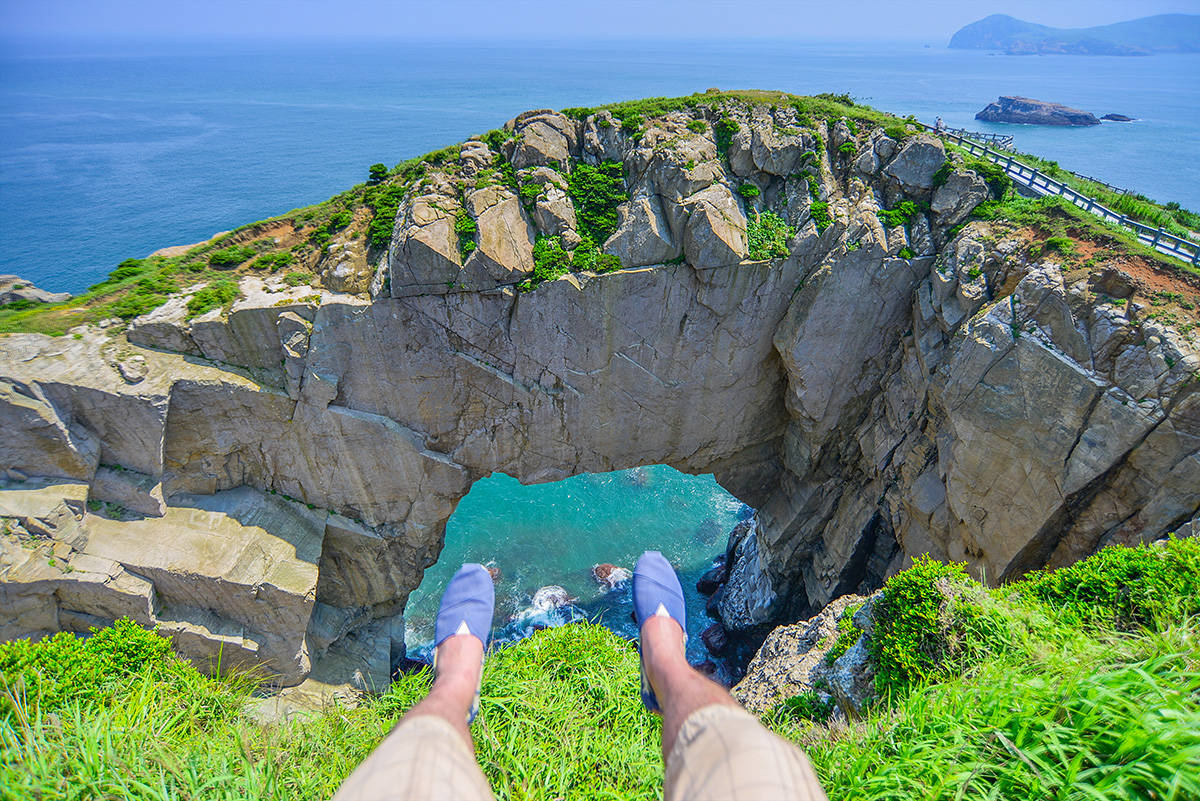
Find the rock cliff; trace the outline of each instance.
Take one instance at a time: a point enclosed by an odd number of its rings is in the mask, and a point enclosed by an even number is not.
[[[188,289],[126,327],[83,325],[64,338],[22,333],[0,337],[0,414],[5,430],[0,491],[0,638],[76,630],[125,615],[175,634],[179,649],[201,665],[262,663],[281,684],[382,686],[401,654],[404,601],[439,554],[446,520],[475,479],[500,470],[528,483],[655,463],[710,474],[759,513],[733,551],[719,612],[733,632],[810,614],[841,594],[868,592],[918,554],[960,560],[991,582],[1084,556],[1104,544],[1154,538],[1196,516],[1200,503],[1200,355],[1187,312],[1200,291],[1151,257],[1088,244],[1088,261],[1067,259],[1029,225],[965,220],[991,190],[981,176],[950,163],[939,139],[883,127],[877,114],[820,117],[804,99],[720,96],[633,120],[607,110],[524,113],[494,135],[471,141],[403,187],[390,238],[355,293],[287,287],[277,276],[244,274],[232,306],[197,313]],[[598,202],[607,172],[618,175],[613,204]]]

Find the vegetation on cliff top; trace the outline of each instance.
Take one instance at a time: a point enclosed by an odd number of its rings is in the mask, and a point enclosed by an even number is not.
[[[854,725],[814,723],[803,719],[821,710],[799,698],[765,717],[769,726],[804,745],[831,799],[965,798],[1184,799],[1200,795],[1200,542],[1183,539],[1163,545],[1108,549],[1067,569],[1036,573],[996,591],[979,587],[956,567],[925,560],[889,581],[883,594],[893,608],[879,612],[884,698]],[[245,673],[206,678],[170,653],[165,640],[122,620],[85,640],[66,633],[33,644],[21,640],[0,647],[0,798],[326,798],[428,687],[429,671],[405,675],[375,699],[278,724],[257,724],[243,713],[257,682]],[[492,653],[485,667],[481,713],[474,726],[479,760],[499,798],[658,798],[661,791],[660,723],[641,709],[638,693],[638,659],[634,647],[597,625],[579,624],[548,630]]]
[[[188,303],[190,315],[232,305],[226,283],[246,275],[269,276],[286,266],[319,282],[331,243],[360,242],[372,264],[381,258],[391,238],[397,212],[405,197],[461,169],[462,148],[455,144],[389,167],[371,164],[366,181],[322,203],[241,227],[176,255],[125,260],[103,281],[66,303],[31,306],[24,302],[0,310],[0,333],[28,331],[59,335],[74,326],[114,318],[125,321],[159,307],[173,293],[202,292],[201,300]],[[887,135],[901,140],[913,135],[905,120],[858,103],[846,94],[795,95],[773,91],[708,91],[681,97],[632,100],[588,108],[564,108],[564,113],[579,119],[605,109],[636,139],[651,120],[676,111],[695,114],[688,127],[694,133],[711,132],[723,159],[739,124],[735,118],[749,106],[790,109],[801,126],[817,133],[817,121],[844,120],[855,138],[866,134],[869,128],[882,127]],[[566,269],[606,272],[620,266],[598,249],[616,227],[616,206],[626,197],[619,163],[580,164],[566,172],[584,243],[571,256]],[[1185,236],[1200,225],[1200,217],[1174,204],[1159,205],[1141,196],[1121,195],[1067,173],[1055,163],[1019,154],[1019,158],[1092,195],[1121,213]],[[516,134],[500,128],[479,137],[495,154],[493,167],[479,171],[471,186],[505,185],[531,203],[526,191],[540,193],[543,187],[521,183],[504,153]],[[1070,211],[1089,232],[1101,227],[1114,248],[1137,252],[1170,269],[1195,271],[1140,245],[1132,235],[1077,211]],[[757,216],[750,220],[751,259],[780,257],[787,252],[777,241],[784,230]],[[966,157],[962,165],[985,176],[999,202],[1011,196],[1009,179],[993,165]],[[476,247],[475,221],[462,210],[453,211],[460,256],[465,259]],[[832,223],[814,176],[807,176],[814,202],[809,209],[820,232]],[[1035,212],[1004,201],[983,208],[981,215],[1014,220]],[[753,184],[740,188],[747,200],[755,199]],[[524,287],[537,285],[537,276]],[[542,269],[541,278],[554,271]]]

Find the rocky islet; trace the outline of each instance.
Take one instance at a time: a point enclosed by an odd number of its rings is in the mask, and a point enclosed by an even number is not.
[[[13,333],[0,339],[0,414],[5,430],[0,638],[80,631],[123,615],[175,634],[176,647],[199,664],[261,664],[285,685],[319,693],[346,684],[378,688],[402,657],[404,602],[440,549],[445,522],[475,479],[499,470],[528,482],[657,463],[707,474],[759,511],[731,541],[710,605],[722,623],[705,638],[723,652],[733,637],[805,617],[850,594],[867,594],[920,553],[960,561],[992,581],[1075,560],[1106,543],[1148,540],[1188,523],[1200,507],[1200,352],[1188,326],[1158,316],[1147,299],[1162,278],[1130,256],[1071,270],[1021,229],[967,217],[989,194],[983,178],[964,168],[936,179],[948,157],[940,140],[926,135],[891,136],[863,120],[811,119],[790,103],[724,103],[666,112],[631,127],[605,109],[577,116],[541,110],[516,117],[500,142],[469,141],[453,165],[436,166],[400,203],[387,252],[373,265],[356,254],[352,295],[333,284],[287,289],[271,277],[243,276],[233,306],[188,317],[185,293],[119,330],[88,325],[65,337]],[[568,193],[573,167],[618,162],[627,196],[601,249],[624,268],[604,275],[580,269],[537,283],[534,247],[547,236],[573,251],[582,240],[580,216]],[[787,257],[750,260],[751,238],[768,212],[788,226]],[[499,164],[540,189],[533,200],[487,174]],[[906,225],[886,227],[878,214],[908,199],[918,209]],[[454,227],[463,212],[477,225],[469,250]]]

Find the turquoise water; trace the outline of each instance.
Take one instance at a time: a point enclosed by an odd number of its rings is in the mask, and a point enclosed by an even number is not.
[[[0,273],[18,273],[51,290],[79,291],[102,277],[122,259],[169,245],[201,241],[215,232],[320,201],[365,178],[367,165],[381,161],[391,164],[495,127],[524,109],[586,105],[650,95],[680,95],[708,88],[774,88],[801,93],[848,92],[875,106],[930,121],[940,114],[951,126],[976,125],[972,115],[1000,94],[1019,94],[1071,104],[1100,114],[1119,111],[1141,121],[1070,130],[1015,126],[1018,147],[1051,157],[1072,168],[1200,211],[1200,55],[1160,55],[1144,58],[1046,56],[1008,57],[905,43],[840,44],[803,42],[677,41],[625,42],[330,43],[322,41],[60,45],[0,43]]]
[[[623,636],[634,636],[629,585],[607,592],[592,577],[592,566],[607,563],[631,569],[644,549],[660,550],[679,571],[687,599],[690,632],[689,656],[696,660],[705,658],[698,634],[710,622],[704,615],[704,600],[695,589],[695,581],[725,549],[728,532],[751,510],[724,490],[709,476],[689,476],[663,465],[602,474],[587,474],[548,484],[526,486],[501,473],[476,482],[448,523],[443,553],[409,601],[406,609],[407,643],[411,657],[426,657],[442,588],[462,562],[478,562],[499,568],[494,635],[500,642],[528,634],[535,626],[559,624],[582,618],[600,621]],[[530,609],[533,593],[546,585],[561,585],[574,600],[570,607],[548,616]]]

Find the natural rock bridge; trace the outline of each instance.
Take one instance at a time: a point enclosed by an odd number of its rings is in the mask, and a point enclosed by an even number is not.
[[[550,192],[530,214],[507,188],[463,189],[458,175],[441,175],[403,205],[375,298],[286,288],[277,279],[245,278],[233,310],[186,319],[183,297],[136,321],[124,338],[90,326],[78,338],[12,334],[0,340],[0,419],[5,427],[0,638],[80,629],[122,615],[162,627],[195,660],[268,664],[285,686],[305,680],[381,685],[403,645],[399,618],[407,597],[440,551],[445,522],[475,479],[499,470],[529,483],[653,463],[708,474],[759,511],[755,536],[742,540],[720,610],[733,630],[804,613],[844,593],[873,586],[916,554],[964,561],[993,581],[1089,553],[1102,544],[1154,537],[1195,516],[1200,505],[1200,354],[1177,330],[1106,300],[1145,291],[1135,278],[1110,269],[1067,275],[1054,262],[1030,257],[1019,232],[978,222],[946,237],[989,192],[979,175],[961,170],[935,190],[932,179],[946,155],[932,136],[893,142],[878,128],[853,132],[843,120],[801,130],[793,108],[742,107],[726,159],[683,111],[652,121],[635,141],[601,111],[580,122],[548,111],[521,116],[507,158],[551,182],[566,161],[623,160],[630,196],[609,246],[628,269],[605,275],[571,273],[522,293],[514,285],[530,274],[534,236],[553,224],[564,238],[575,220]],[[776,208],[795,229],[786,259],[747,261],[747,213]],[[480,222],[479,248],[465,262],[447,238],[447,210],[462,202]],[[885,229],[877,212],[905,197],[930,203],[908,226]],[[746,206],[733,193],[741,182],[761,189]],[[818,224],[816,202],[827,203],[828,225]]]

